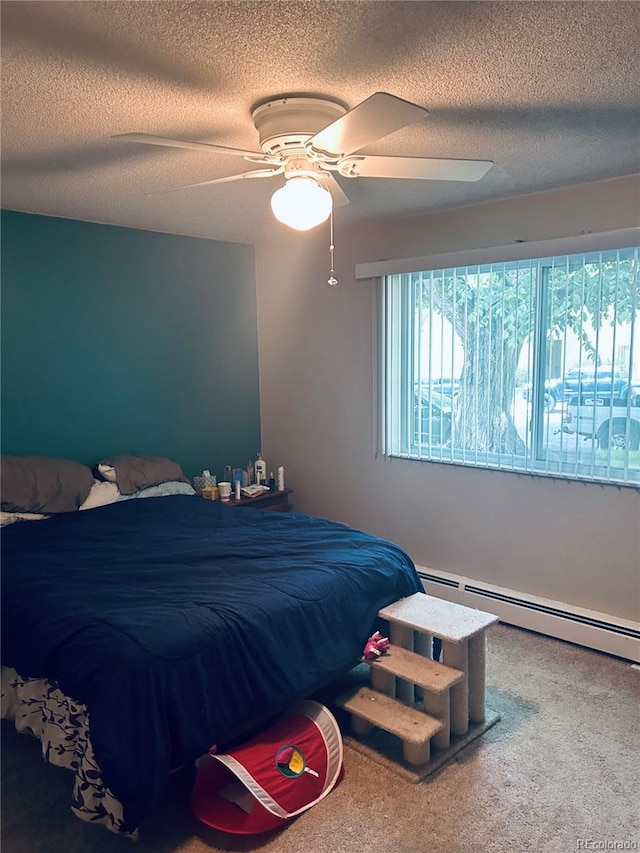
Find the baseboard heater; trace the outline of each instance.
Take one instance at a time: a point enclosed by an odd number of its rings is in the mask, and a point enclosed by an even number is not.
[[[504,622],[636,662],[640,662],[640,623],[584,609],[504,588],[481,583],[464,577],[420,566],[416,566],[426,592],[436,597],[483,610],[496,615]]]

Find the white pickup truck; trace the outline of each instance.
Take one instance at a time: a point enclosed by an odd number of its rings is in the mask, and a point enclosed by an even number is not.
[[[640,446],[640,396],[630,384],[628,390],[623,396],[615,392],[589,390],[572,395],[566,405],[563,417],[563,431],[577,434],[596,440],[600,449],[623,449],[638,450]]]

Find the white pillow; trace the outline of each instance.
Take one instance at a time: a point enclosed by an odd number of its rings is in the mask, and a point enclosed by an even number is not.
[[[113,483],[117,483],[116,475],[116,471],[114,466],[103,464],[98,464],[98,470],[102,477],[106,480]]]
[[[170,481],[148,487],[138,490],[132,494],[124,494],[120,495],[119,500],[123,501],[135,498],[140,498],[155,497],[177,495],[195,495],[196,491],[190,484],[178,481]]]
[[[21,520],[34,521],[48,518],[49,516],[44,514],[11,512],[0,511],[0,528]]]
[[[103,481],[99,481],[95,480],[86,499],[79,508],[79,510],[86,510],[110,504],[119,500],[121,496],[118,487],[115,482]]]

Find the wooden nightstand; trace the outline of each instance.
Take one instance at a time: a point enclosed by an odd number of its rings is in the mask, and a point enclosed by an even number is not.
[[[289,510],[289,495],[293,490],[288,488],[281,491],[267,492],[252,498],[243,497],[238,501],[232,496],[229,502],[220,502],[226,506],[239,508],[244,507],[250,507],[267,510],[285,512]]]

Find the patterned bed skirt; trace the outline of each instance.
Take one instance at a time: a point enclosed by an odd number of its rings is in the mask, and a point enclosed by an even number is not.
[[[89,734],[89,722],[86,706],[67,697],[53,684],[43,679],[24,679],[12,668],[2,666],[0,692],[0,717],[14,721],[17,732],[28,732],[40,740],[43,758],[50,763],[72,770],[75,775],[71,809],[76,816],[85,821],[102,824],[115,833],[135,838],[138,833],[123,833],[123,807],[103,783],[100,769],[96,761]]]

